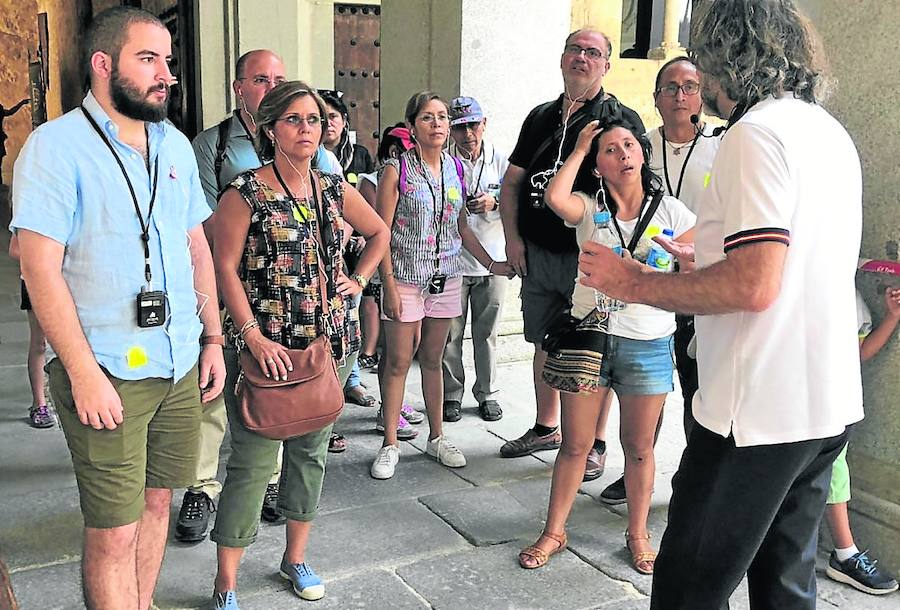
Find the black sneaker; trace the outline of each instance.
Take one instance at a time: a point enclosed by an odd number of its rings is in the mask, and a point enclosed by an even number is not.
[[[627,501],[624,475],[618,479],[603,490],[600,495],[600,500],[604,503],[610,505],[618,505],[626,502]]]
[[[279,488],[278,483],[270,483],[267,486],[261,511],[261,519],[271,523],[275,523],[286,520],[277,507]]]
[[[827,576],[836,581],[845,583],[863,592],[874,595],[883,595],[896,591],[899,583],[889,575],[877,568],[877,560],[870,559],[865,551],[856,554],[844,561],[838,561],[835,551],[832,551],[826,571]]]
[[[445,400],[443,404],[443,422],[455,422],[461,420],[461,404],[459,401],[451,400]]]
[[[210,497],[202,492],[197,493],[186,491],[178,517],[175,530],[175,538],[179,541],[188,543],[199,542],[205,539],[210,516],[216,510],[215,505]]]

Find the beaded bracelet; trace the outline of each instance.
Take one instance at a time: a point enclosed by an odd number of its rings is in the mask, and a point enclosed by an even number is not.
[[[242,337],[248,332],[254,328],[258,328],[259,324],[257,320],[253,318],[244,323],[239,332]]]

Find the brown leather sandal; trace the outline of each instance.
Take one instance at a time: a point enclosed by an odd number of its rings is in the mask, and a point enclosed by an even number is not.
[[[554,534],[543,531],[541,535],[534,545],[527,547],[520,552],[518,556],[518,560],[521,567],[525,569],[535,569],[544,566],[549,560],[551,556],[559,553],[566,549],[567,545],[567,536],[565,532],[561,534]],[[549,553],[536,546],[543,538],[548,538],[557,542],[558,544],[557,548],[549,552]],[[532,564],[526,563],[525,558],[533,559],[536,563]]]
[[[653,575],[654,563],[658,553],[655,551],[647,551],[635,552],[631,550],[630,542],[638,540],[650,540],[651,537],[649,533],[644,536],[631,536],[627,530],[625,533],[625,542],[626,548],[632,555],[632,563],[635,570],[644,575]]]

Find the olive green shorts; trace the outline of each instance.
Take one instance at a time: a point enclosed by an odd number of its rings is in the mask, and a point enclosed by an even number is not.
[[[85,526],[93,528],[111,528],[139,521],[144,509],[144,492],[146,488],[172,489],[185,487],[193,483],[199,443],[199,429],[202,409],[198,384],[198,370],[196,366],[175,384],[172,379],[152,378],[132,381],[118,379],[107,374],[123,405],[123,422],[114,430],[98,430],[82,424],[75,409],[69,378],[60,360],[56,358],[47,365],[50,392],[71,453]]]

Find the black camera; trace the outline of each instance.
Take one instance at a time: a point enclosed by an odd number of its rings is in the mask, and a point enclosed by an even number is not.
[[[428,292],[435,295],[443,293],[446,285],[447,277],[445,274],[436,274],[428,281]]]

